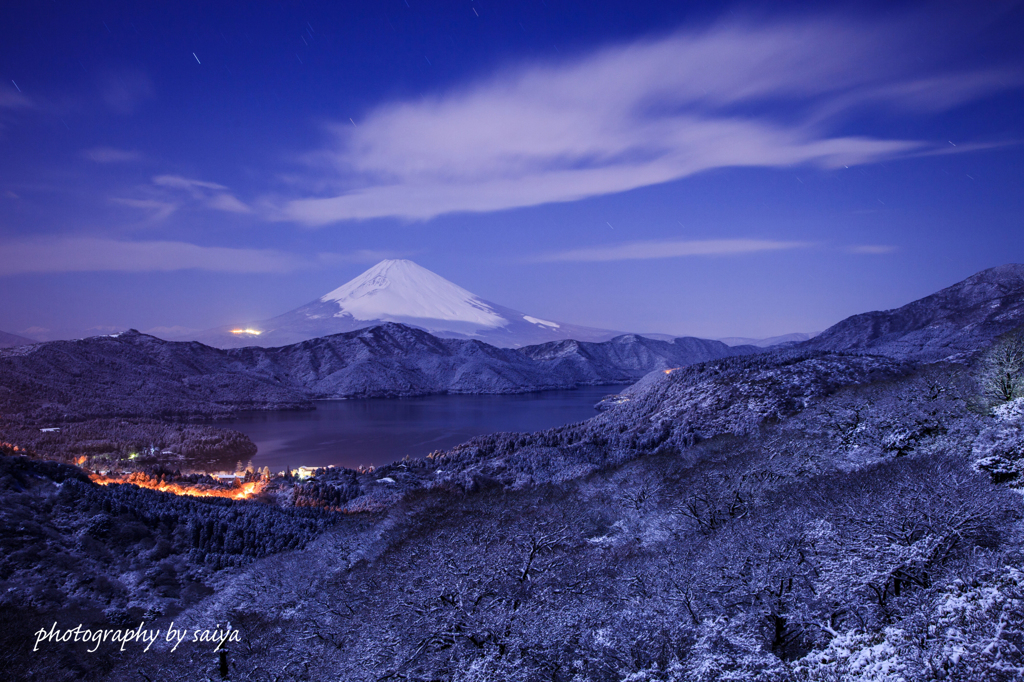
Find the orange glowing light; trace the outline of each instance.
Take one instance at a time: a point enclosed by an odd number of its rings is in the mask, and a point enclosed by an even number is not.
[[[243,329],[235,329],[231,330],[231,334],[242,334],[258,336],[258,335],[262,334],[262,331],[249,328]]]
[[[209,486],[185,484],[170,482],[161,482],[141,472],[134,472],[130,474],[117,476],[108,476],[96,473],[90,474],[90,479],[99,485],[130,484],[149,489],[180,495],[203,497],[221,497],[238,500],[249,498],[263,491],[267,484],[266,480],[238,484],[230,488],[218,488]]]
[[[84,455],[79,457],[75,460],[76,465],[80,466],[86,463],[88,458],[86,458],[88,457]]]

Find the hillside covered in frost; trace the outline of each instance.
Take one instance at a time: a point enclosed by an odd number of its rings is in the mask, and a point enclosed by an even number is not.
[[[258,499],[242,502],[179,497],[129,486],[96,486],[73,468],[6,450],[0,471],[3,555],[0,565],[0,657],[16,679],[64,680],[213,679],[226,667],[229,679],[677,682],[730,680],[899,682],[939,680],[1010,682],[1024,677],[1024,332],[1005,329],[1005,318],[967,316],[973,347],[937,359],[905,353],[875,354],[861,346],[828,350],[796,346],[650,372],[591,420],[535,433],[493,433],[423,459],[362,471],[327,469],[306,480],[276,480]],[[59,655],[33,656],[22,634],[53,622],[201,627],[229,622],[241,635],[223,656],[199,645],[98,650],[62,644]]]

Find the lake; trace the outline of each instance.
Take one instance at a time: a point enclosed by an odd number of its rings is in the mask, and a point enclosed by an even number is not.
[[[317,401],[315,411],[246,412],[224,426],[246,433],[259,448],[252,464],[257,467],[268,466],[274,473],[287,467],[332,465],[354,468],[360,465],[383,465],[406,457],[422,457],[433,451],[447,449],[478,435],[503,431],[532,432],[587,419],[599,413],[593,407],[602,397],[623,390],[625,384],[510,395],[439,395],[408,398]]]

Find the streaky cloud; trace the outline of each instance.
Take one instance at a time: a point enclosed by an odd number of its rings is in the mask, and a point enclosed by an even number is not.
[[[149,219],[156,222],[164,220],[177,210],[179,206],[177,203],[152,199],[145,199],[123,198],[115,197],[110,199],[111,203],[122,205],[141,210],[150,212]]]
[[[720,239],[718,240],[656,240],[625,243],[607,246],[576,249],[539,255],[531,260],[535,262],[598,262],[704,256],[724,256],[807,248],[813,245],[807,242],[748,239]]]
[[[231,273],[285,273],[317,266],[324,256],[309,258],[277,250],[207,246],[175,241],[125,241],[95,237],[55,237],[8,242],[1,246],[6,259],[3,275],[18,275],[34,273],[101,272],[139,273],[190,270]]]
[[[0,109],[15,109],[32,108],[33,104],[31,99],[20,93],[6,90],[0,90]]]
[[[192,179],[176,175],[161,175],[153,177],[152,181],[154,185],[165,187],[192,191],[199,190],[225,190],[228,188],[223,185],[216,183]]]
[[[251,213],[252,209],[234,196],[226,193],[223,193],[215,195],[206,201],[205,205],[209,208],[217,210],[235,213]]]
[[[893,245],[855,245],[847,248],[848,253],[859,255],[883,255],[895,253],[899,248]]]
[[[358,124],[332,126],[335,145],[311,155],[333,175],[335,191],[276,203],[269,217],[312,225],[384,217],[423,220],[451,212],[486,212],[583,199],[668,182],[716,168],[737,167],[850,166],[939,152],[937,142],[832,133],[829,128],[853,111],[885,108],[919,115],[942,111],[1024,83],[1019,70],[989,69],[949,73],[929,66],[942,47],[922,38],[903,22],[885,23],[819,18],[762,23],[732,21],[695,32],[679,32],[662,38],[608,47],[572,60],[505,69],[472,84],[416,100],[390,102],[370,111]]]
[[[124,163],[137,161],[142,159],[142,155],[138,151],[113,148],[100,146],[82,151],[82,155],[86,158],[97,163],[107,164],[112,163]]]
[[[183,177],[176,175],[160,175],[152,178],[152,182],[156,187],[182,191],[187,193],[205,208],[233,213],[244,214],[253,213],[252,208],[227,191],[227,187],[222,184]]]

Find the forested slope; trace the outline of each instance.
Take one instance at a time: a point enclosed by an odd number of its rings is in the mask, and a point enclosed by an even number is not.
[[[235,679],[665,682],[736,680],[796,682],[1010,681],[1024,678],[1024,333],[1005,331],[1013,315],[967,313],[954,353],[935,363],[928,352],[888,352],[890,341],[835,350],[792,348],[656,370],[622,393],[616,405],[590,420],[536,433],[494,433],[428,457],[364,471],[322,470],[309,481],[278,480],[255,502],[186,500],[130,487],[95,487],[72,468],[15,457],[6,445],[0,482],[4,520],[0,632],[19,633],[57,619],[104,625],[144,619],[202,629],[230,621],[242,636],[223,657]],[[15,633],[0,648],[4,669],[26,679],[198,679],[218,675],[219,655],[201,648],[85,652],[68,644],[58,655],[35,656]],[[329,346],[295,356],[286,374],[274,356],[246,350],[264,381],[286,384],[292,369],[306,379],[331,376],[334,367],[382,367],[380,348],[445,343],[383,328],[335,357]],[[570,372],[589,347],[556,344],[536,354]],[[481,367],[503,357],[477,345],[459,351]],[[925,333],[936,319],[924,314],[915,332]],[[638,345],[621,358],[644,356]]]

